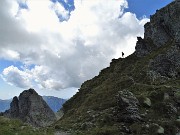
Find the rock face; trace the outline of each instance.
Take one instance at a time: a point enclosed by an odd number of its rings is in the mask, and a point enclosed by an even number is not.
[[[55,112],[59,111],[62,107],[62,105],[68,100],[60,98],[51,96],[42,96],[43,99],[54,112]],[[5,100],[1,100],[0,98],[0,112],[3,112],[9,109],[10,109],[10,104],[12,101],[12,99]]]
[[[152,60],[149,62],[150,72],[154,72],[157,78],[156,77],[156,81],[158,77],[157,77],[158,75],[163,76],[167,78],[179,78],[180,76],[180,70],[179,72],[180,64],[180,44],[174,43],[173,43],[171,47],[167,50],[165,54],[160,54]]]
[[[174,40],[175,43],[179,44],[180,42],[180,22],[179,24],[180,18],[180,14],[179,16],[180,10],[180,2],[179,0],[175,0],[175,1],[160,10],[157,10],[156,14],[151,16],[150,19],[150,23],[149,21],[146,25],[145,23],[145,28],[144,39],[138,38],[138,41],[136,47],[136,55],[139,57],[145,56],[150,53],[157,48],[165,46],[169,41]]]
[[[151,16],[150,20],[151,20],[149,24],[148,22],[145,26],[145,31],[144,38],[147,39],[149,38],[152,39],[156,46],[159,47],[165,44],[168,40],[173,39],[174,39],[177,41],[179,41],[180,37],[180,23],[179,25],[180,15],[179,17],[180,10],[179,5],[180,7],[180,2],[179,0],[175,0],[175,1],[164,8],[160,9],[162,10],[157,10],[156,14]]]
[[[52,124],[56,119],[55,115],[48,105],[47,104],[43,99],[42,97],[38,95],[36,91],[33,89],[23,91],[19,96],[19,100],[18,97],[14,97],[10,105],[10,109],[5,112],[4,115],[9,117],[12,118],[16,118],[20,119],[24,122],[28,123],[34,126],[41,126],[43,127]]]
[[[150,54],[151,54],[155,52],[153,55],[157,57],[155,57],[149,61],[149,65],[150,69],[148,72],[150,76],[151,80],[152,83],[156,83],[160,81],[162,83],[170,78],[179,78],[180,76],[180,70],[179,72],[180,64],[180,12],[180,2],[179,0],[175,0],[175,1],[160,10],[157,10],[156,14],[151,16],[150,19],[150,23],[149,21],[146,25],[145,23],[145,28],[144,39],[138,37],[138,39],[136,47],[136,51],[135,53],[137,57],[146,57]]]
[[[10,108],[11,108],[9,111],[11,117],[16,118],[19,116],[19,101],[17,97],[15,96],[10,104]]]
[[[83,83],[77,94],[76,94],[63,105],[64,116],[56,123],[55,127],[74,130],[79,134],[108,135],[157,135],[161,134],[166,135],[174,135],[179,134],[180,130],[179,117],[180,119],[180,41],[180,0],[175,0],[164,8],[157,10],[156,14],[151,16],[150,21],[145,26],[144,38],[138,37],[135,53],[125,58],[113,59],[109,66],[101,71],[98,76],[94,77],[94,78]]]

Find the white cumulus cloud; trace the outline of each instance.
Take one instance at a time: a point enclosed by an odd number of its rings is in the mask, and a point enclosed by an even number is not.
[[[2,74],[3,78],[8,82],[19,87],[28,87],[38,86],[42,88],[59,90],[74,87],[80,87],[81,83],[86,80],[89,79],[98,74],[101,69],[109,65],[110,60],[113,58],[117,58],[121,56],[121,51],[125,52],[126,56],[134,52],[135,45],[137,36],[142,36],[144,31],[142,26],[148,21],[147,17],[140,20],[136,18],[136,15],[129,12],[124,12],[124,10],[128,5],[126,0],[111,0],[104,2],[104,0],[75,0],[75,10],[70,13],[70,16],[63,6],[58,3],[54,3],[48,0],[38,1],[33,0],[21,1],[22,2],[26,2],[28,9],[17,9],[17,0],[12,0],[13,2],[8,2],[8,0],[0,0],[0,19],[1,17],[0,26],[0,58],[5,58],[20,61],[28,67],[32,64],[35,65],[32,69],[24,68],[26,69],[19,69],[13,66],[7,67]],[[66,21],[60,22],[57,13],[68,19]],[[7,52],[3,53],[5,49]]]
[[[9,67],[5,69],[4,68],[3,75],[3,79],[9,83],[9,84],[17,86],[21,88],[27,88],[31,86],[31,82],[30,81],[31,75],[25,72],[20,71],[17,67],[11,66]]]

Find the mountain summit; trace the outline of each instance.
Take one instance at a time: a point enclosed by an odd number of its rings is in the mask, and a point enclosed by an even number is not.
[[[21,120],[34,126],[38,126],[43,127],[52,124],[56,119],[56,117],[54,113],[43,99],[41,96],[39,96],[37,92],[33,89],[29,89],[22,92],[19,96],[19,98],[15,96],[12,101],[10,105],[10,109],[5,112],[4,115],[5,116],[12,118],[17,118]]]
[[[94,78],[83,83],[78,93],[63,105],[64,116],[56,123],[55,127],[56,129],[61,128],[75,130],[77,134],[100,135],[126,135],[130,134],[135,135],[159,135],[157,134],[171,135],[180,134],[180,22],[180,0],[176,0],[165,7],[159,10],[153,15],[150,17],[150,21],[145,26],[144,38],[139,37],[136,46],[136,51],[131,55],[126,58],[113,59],[109,66],[101,71],[98,76],[94,77]]]

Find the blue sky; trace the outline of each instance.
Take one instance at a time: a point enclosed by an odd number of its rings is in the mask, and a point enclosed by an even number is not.
[[[150,15],[151,15],[155,13],[157,9],[159,9],[165,6],[171,2],[173,1],[171,0],[135,0],[137,1],[132,0],[128,0],[128,2],[129,8],[125,11],[129,11],[136,14],[138,18],[140,18],[144,16],[144,15],[148,17],[149,19]]]
[[[171,2],[173,0],[153,0],[149,1],[139,0],[128,0],[128,8],[126,8],[127,4],[125,0],[109,1],[105,3],[101,0],[97,1],[79,0],[75,1],[71,0],[52,0],[51,2],[47,0],[41,1],[31,2],[20,0],[18,2],[15,0],[11,3],[9,3],[5,0],[0,2],[0,16],[2,19],[0,26],[1,31],[0,34],[0,75],[0,99],[7,99],[17,95],[25,89],[32,87],[36,89],[41,95],[51,95],[63,98],[68,98],[73,95],[84,81],[89,79],[98,74],[101,69],[109,65],[110,59],[121,57],[119,52],[124,51],[126,56],[130,54],[134,51],[137,36],[143,36],[143,23],[148,21],[149,16],[157,10]],[[120,6],[124,9],[124,13],[118,9]],[[117,19],[120,14],[121,18]]]

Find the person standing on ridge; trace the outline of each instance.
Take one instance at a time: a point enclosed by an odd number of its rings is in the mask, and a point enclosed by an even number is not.
[[[124,53],[122,51],[122,58],[124,58]]]

